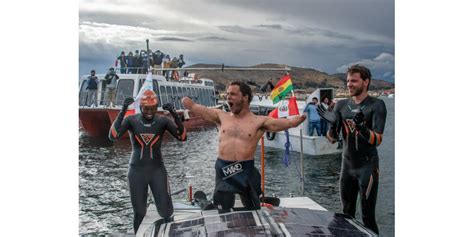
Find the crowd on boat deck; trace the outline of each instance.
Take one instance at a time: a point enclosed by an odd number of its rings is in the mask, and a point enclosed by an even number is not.
[[[148,58],[146,50],[136,50],[134,55],[131,50],[127,55],[124,50],[116,59],[115,63],[115,67],[117,71],[123,74],[143,74],[147,73],[148,69],[147,65],[150,65],[153,69],[154,73],[162,70],[162,75],[168,79],[173,79],[178,80],[181,75],[179,71],[175,70],[163,70],[161,69],[174,68],[182,68],[185,64],[183,53],[178,56],[171,59],[170,55],[157,50],[154,52],[151,50],[148,51]]]

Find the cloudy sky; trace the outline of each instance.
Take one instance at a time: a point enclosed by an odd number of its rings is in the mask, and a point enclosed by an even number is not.
[[[79,9],[79,66],[80,74],[87,74],[92,67],[101,73],[111,66],[121,50],[128,52],[146,48],[145,40],[150,39],[150,48],[168,53],[172,57],[184,54],[187,65],[198,63],[209,63],[239,66],[250,66],[262,63],[276,63],[317,69],[331,74],[345,71],[348,66],[355,63],[364,64],[372,70],[375,78],[394,82],[394,0],[231,0],[195,0],[191,1],[169,0],[80,0]]]

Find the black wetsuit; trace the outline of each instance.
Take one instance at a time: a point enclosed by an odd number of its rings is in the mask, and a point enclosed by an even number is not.
[[[123,119],[125,114],[122,110],[118,115],[111,128],[109,134],[110,140],[116,140],[128,130],[132,146],[132,152],[129,165],[128,179],[131,199],[134,212],[134,231],[136,233],[146,213],[148,190],[148,186],[150,186],[155,201],[156,207],[160,216],[166,219],[172,215],[173,209],[167,173],[163,163],[161,151],[161,145],[164,134],[166,130],[177,139],[181,141],[186,141],[186,131],[181,121],[178,116],[174,116],[176,125],[171,120],[166,117],[155,115],[153,119],[147,120],[140,114],[131,115]]]
[[[239,194],[241,198],[242,203],[245,208],[251,210],[260,209],[260,202],[259,197],[262,192],[261,189],[261,177],[259,172],[254,165],[254,160],[240,161],[228,161],[218,158],[215,165],[216,173],[214,194],[213,197],[214,204],[220,212],[227,212],[234,207],[235,199],[235,194]]]
[[[378,233],[378,229],[375,218],[375,209],[378,189],[379,173],[379,159],[376,147],[382,142],[382,135],[384,131],[386,116],[386,109],[385,104],[382,100],[368,96],[358,105],[349,99],[338,101],[335,107],[334,111],[339,121],[336,129],[331,131],[333,137],[337,138],[337,133],[342,130],[343,140],[343,157],[342,162],[340,184],[341,199],[344,213],[355,217],[357,198],[358,194],[361,194],[361,199],[362,218],[365,226]],[[352,120],[355,114],[361,111],[364,113],[365,125],[360,126],[356,126]]]

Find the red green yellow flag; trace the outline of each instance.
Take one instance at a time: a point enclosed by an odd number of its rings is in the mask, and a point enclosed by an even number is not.
[[[292,90],[293,90],[293,87],[290,75],[284,75],[276,85],[274,89],[271,91],[270,98],[273,102],[273,104],[275,104],[284,99],[285,96]]]

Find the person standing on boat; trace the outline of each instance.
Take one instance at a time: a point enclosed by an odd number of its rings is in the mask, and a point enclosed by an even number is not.
[[[119,77],[115,72],[114,68],[110,68],[108,73],[106,74],[105,79],[107,86],[106,85],[107,91],[107,102],[109,102],[109,106],[113,106],[115,98],[115,91],[117,83],[117,81],[119,78]]]
[[[127,71],[127,58],[124,51],[122,51],[120,56],[118,58],[117,56],[117,61],[120,65],[120,73],[125,74]]]
[[[321,134],[325,135],[327,133],[328,127],[328,122],[323,119],[320,120],[321,130]],[[322,100],[321,105],[322,106],[327,110],[333,111],[332,110],[329,106],[329,101],[328,97],[324,97]]]
[[[165,131],[167,131],[179,141],[184,141],[187,139],[186,130],[182,123],[180,118],[171,104],[162,105],[163,109],[168,110],[170,114],[174,119],[174,123],[166,117],[156,115],[158,104],[158,99],[155,93],[151,90],[145,90],[140,100],[140,107],[141,113],[129,116],[124,119],[128,106],[134,102],[134,98],[129,98],[125,99],[122,109],[113,123],[109,132],[109,139],[115,141],[128,131],[132,146],[132,152],[129,164],[128,179],[131,200],[134,213],[133,226],[136,233],[146,213],[147,206],[148,186],[151,189],[158,212],[166,223],[172,220],[173,209],[167,172],[164,165],[161,150],[161,146]]]
[[[311,102],[310,102],[305,106],[304,111],[304,112],[308,113],[308,120],[309,118],[308,125],[308,135],[313,137],[314,129],[316,129],[317,135],[321,137],[321,123],[320,121],[321,119],[317,111],[318,101],[317,97],[313,97]]]
[[[178,60],[178,68],[181,68],[186,64],[184,60],[184,55],[182,54],[180,54]],[[183,72],[182,71],[178,71],[179,78],[181,78],[183,74]]]
[[[290,119],[277,119],[267,116],[257,116],[251,112],[249,106],[253,96],[251,89],[248,85],[242,82],[232,82],[227,89],[227,101],[230,107],[230,112],[226,112],[219,109],[211,109],[193,102],[190,98],[185,97],[181,100],[184,107],[197,116],[199,116],[208,121],[215,123],[219,129],[219,136],[218,157],[215,164],[216,175],[213,199],[214,205],[218,207],[219,212],[227,212],[234,207],[235,198],[235,194],[239,194],[243,205],[248,209],[260,209],[260,203],[259,197],[262,193],[261,186],[260,174],[254,166],[254,156],[257,144],[261,137],[266,131],[275,132],[297,126],[305,120],[306,115],[296,116]]]
[[[127,59],[127,67],[128,65],[127,70],[128,68],[127,73],[127,74],[131,74],[136,73],[135,58],[132,52],[130,51],[127,56],[126,61]]]
[[[384,101],[368,95],[368,90],[371,79],[371,74],[369,69],[360,65],[352,65],[347,72],[347,85],[351,98],[338,101],[336,104],[333,112],[326,110],[323,106],[318,107],[318,111],[323,119],[327,120],[330,126],[327,137],[330,142],[334,143],[338,140],[338,135],[342,130],[343,142],[342,165],[341,170],[340,187],[342,207],[344,213],[355,217],[357,200],[359,194],[362,213],[362,218],[364,225],[378,234],[378,228],[375,218],[375,209],[378,189],[379,175],[379,159],[376,147],[381,144],[386,120],[386,107]]]
[[[134,73],[141,73],[141,60],[142,62],[141,56],[139,52],[139,50],[135,50],[134,59],[134,65],[133,67],[135,68]]]
[[[169,55],[167,54],[164,58],[163,63],[163,67],[164,69],[168,69],[170,68],[171,60]],[[169,70],[165,70],[164,72],[163,70],[163,77],[164,75],[166,79],[169,80],[170,75],[170,71]]]
[[[96,108],[97,106],[97,94],[98,84],[99,80],[98,79],[96,75],[95,77],[95,70],[91,70],[91,74],[88,78],[86,90],[87,90],[87,102],[88,100],[87,106],[90,107],[93,103]]]

